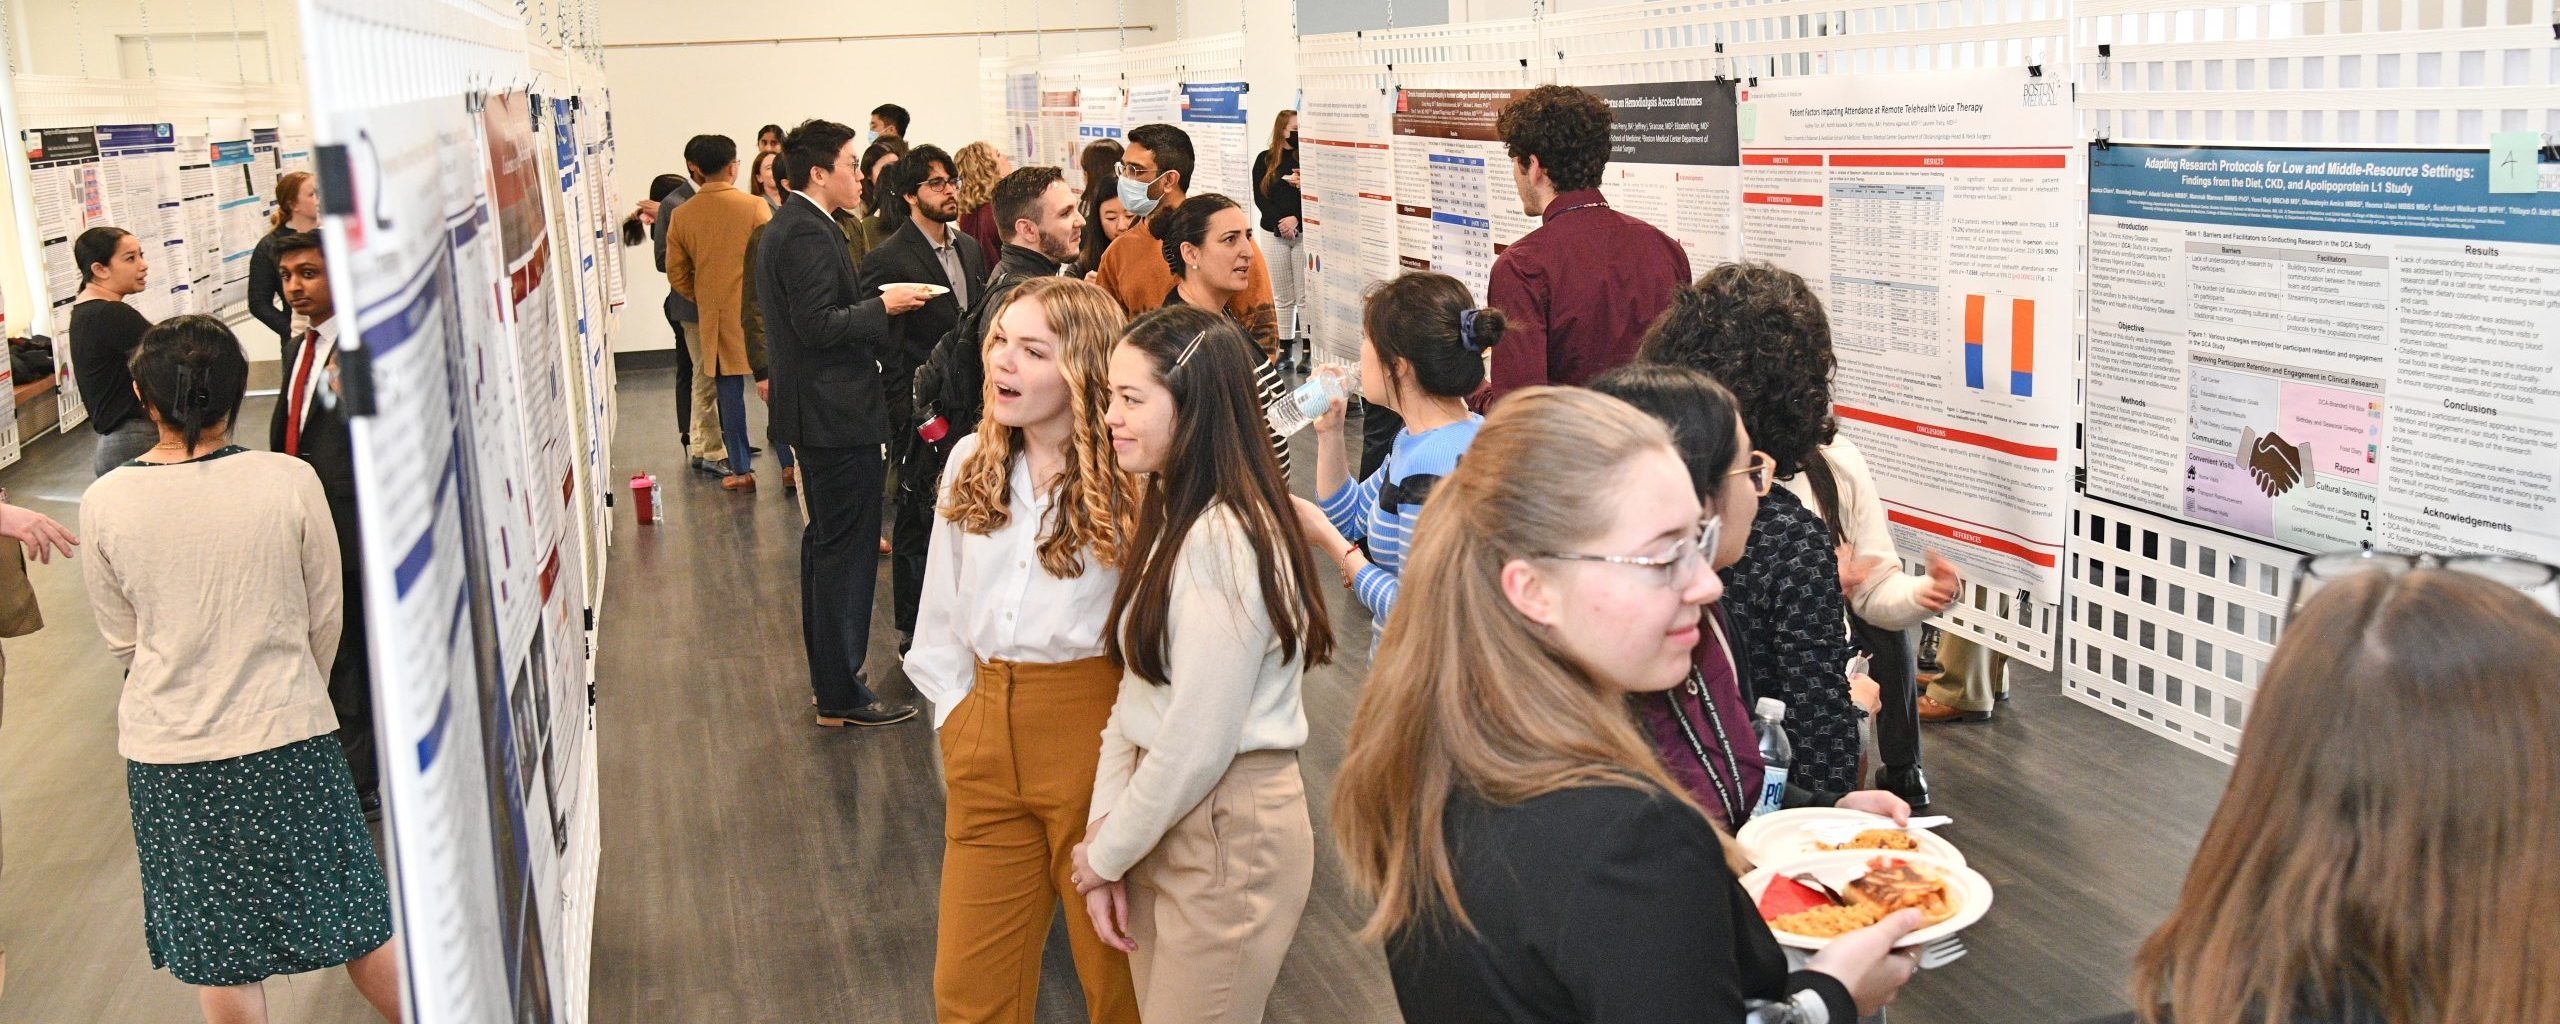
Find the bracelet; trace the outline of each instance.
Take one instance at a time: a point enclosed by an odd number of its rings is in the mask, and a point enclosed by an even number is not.
[[[1357,569],[1351,565],[1349,559],[1360,552],[1359,546],[1355,542],[1337,556],[1337,563],[1341,568],[1344,586],[1348,589],[1356,587]]]

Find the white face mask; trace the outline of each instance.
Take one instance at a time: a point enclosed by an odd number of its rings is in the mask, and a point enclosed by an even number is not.
[[[1149,195],[1151,183],[1142,182],[1130,177],[1122,177],[1117,180],[1118,195],[1129,217],[1144,218],[1158,205],[1158,200]]]
[[[875,143],[879,137],[876,131],[865,129],[863,141],[863,145],[866,149],[871,145]]]

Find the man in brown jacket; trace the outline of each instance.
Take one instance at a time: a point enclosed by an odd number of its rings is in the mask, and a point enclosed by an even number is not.
[[[1175,283],[1160,240],[1153,230],[1154,213],[1181,206],[1193,176],[1195,154],[1188,133],[1172,125],[1150,123],[1128,132],[1119,177],[1123,203],[1137,221],[1104,251],[1094,281],[1113,296],[1132,317],[1159,308]],[[1255,248],[1246,289],[1236,294],[1226,309],[1243,326],[1268,359],[1277,353],[1277,320],[1270,275],[1259,247]]]
[[[751,492],[755,487],[746,421],[745,390],[752,371],[746,346],[743,291],[748,246],[757,229],[771,218],[771,206],[761,199],[736,187],[737,153],[734,141],[722,135],[697,136],[687,148],[686,161],[704,172],[704,184],[679,209],[669,225],[667,274],[671,289],[696,305],[700,318],[687,326],[687,345],[700,372],[715,383],[721,431],[728,455],[724,489]]]

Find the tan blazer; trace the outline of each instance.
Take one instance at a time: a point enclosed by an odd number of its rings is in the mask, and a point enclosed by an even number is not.
[[[767,202],[724,181],[706,184],[681,205],[668,230],[667,275],[671,289],[698,306],[705,358],[711,362],[700,370],[710,376],[744,375],[751,372],[745,339],[743,285],[747,269],[746,252],[752,234],[772,217]]]
[[[22,545],[13,540],[0,537],[0,563],[0,638],[21,637],[40,630],[44,624],[33,588],[28,578]]]

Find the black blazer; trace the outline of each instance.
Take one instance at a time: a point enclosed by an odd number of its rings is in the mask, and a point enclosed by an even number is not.
[[[300,437],[298,457],[310,465],[318,477],[335,514],[341,504],[352,510],[356,492],[352,436],[344,410],[329,400],[324,376],[319,391],[307,409]],[[278,394],[271,416],[269,450],[285,452],[290,394]],[[289,391],[294,367],[303,339],[296,337],[289,340],[283,352],[284,385]],[[314,377],[322,377],[335,354],[334,350],[321,352],[322,362],[310,371]]]
[[[890,320],[876,291],[861,291],[844,235],[833,219],[803,195],[792,193],[762,231],[753,273],[769,356],[772,436],[778,443],[821,448],[849,448],[886,443],[891,431],[880,374]]]
[[[954,328],[987,289],[975,274],[986,265],[980,245],[955,223],[944,226],[955,246],[966,281],[966,304],[957,291],[933,298],[921,307],[889,318],[880,361],[890,386],[903,389],[940,339]],[[883,284],[918,283],[955,287],[920,229],[910,217],[889,237],[862,258],[857,295],[876,299]]]

